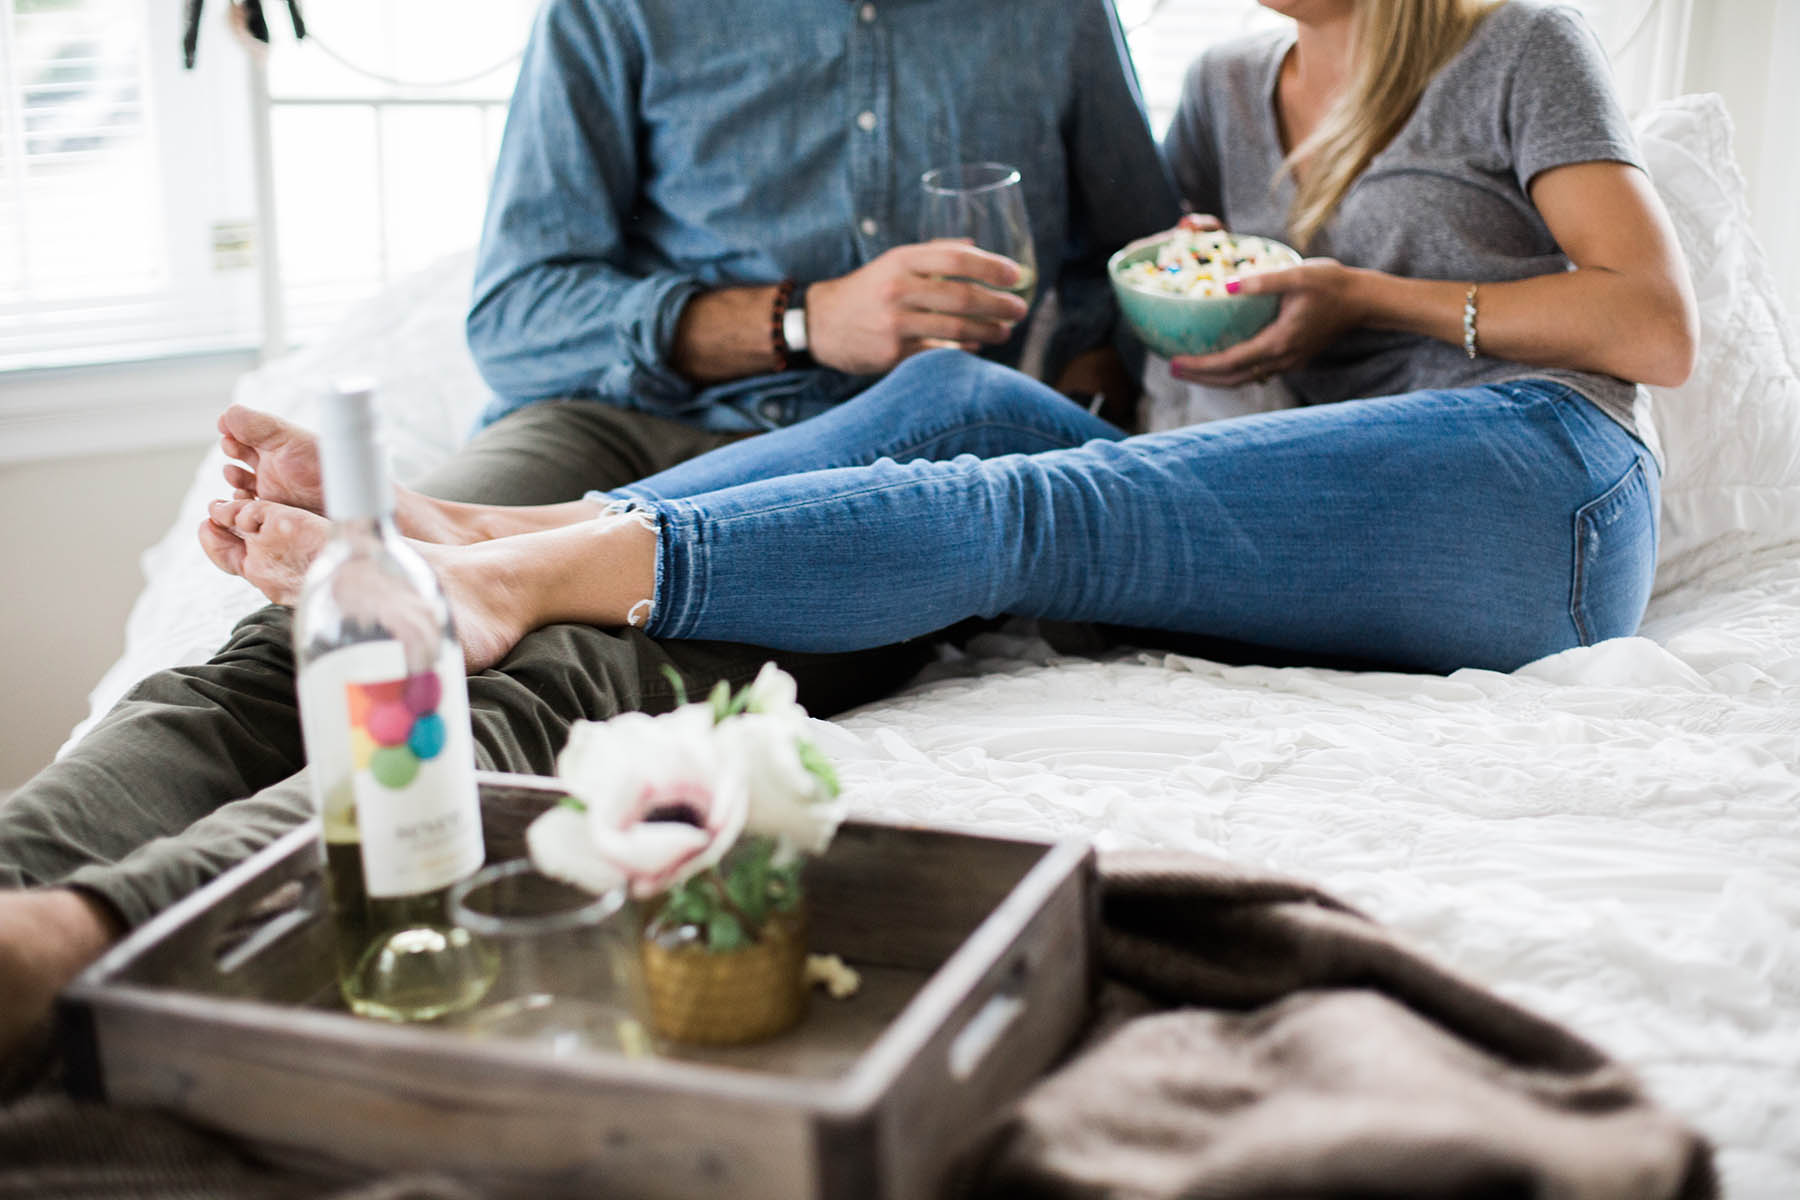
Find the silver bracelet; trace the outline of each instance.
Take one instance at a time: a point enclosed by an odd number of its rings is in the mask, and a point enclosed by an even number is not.
[[[1463,348],[1467,357],[1472,360],[1478,356],[1477,329],[1477,299],[1478,285],[1471,283],[1468,287],[1465,297],[1462,319],[1463,335]]]

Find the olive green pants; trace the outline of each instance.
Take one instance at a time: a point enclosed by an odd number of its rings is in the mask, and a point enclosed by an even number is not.
[[[312,813],[296,704],[289,609],[270,605],[239,622],[224,647],[206,664],[161,671],[139,683],[79,744],[0,804],[0,886],[73,885],[99,896],[133,927],[303,821]],[[809,711],[823,717],[890,692],[930,659],[925,642],[850,654],[807,655],[703,641],[656,643],[635,630],[557,624],[528,635],[500,665],[469,678],[469,695],[478,763],[490,769],[548,774],[574,720],[601,720],[625,710],[664,711],[676,701],[664,667],[675,668],[690,695],[701,695],[718,680],[745,683],[771,658],[794,675]],[[528,405],[482,432],[450,463],[419,486],[439,498],[507,504],[547,504],[630,482],[719,445],[727,436],[590,402]]]

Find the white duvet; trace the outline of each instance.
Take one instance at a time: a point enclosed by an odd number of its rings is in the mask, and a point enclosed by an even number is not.
[[[1762,328],[1770,287],[1751,270],[1730,277],[1738,299],[1708,310],[1709,357],[1691,391],[1717,412],[1680,411],[1689,397],[1672,394],[1664,437],[1716,419],[1727,431],[1700,460],[1670,445],[1665,565],[1641,636],[1559,654],[1509,675],[1468,671],[1446,677],[1235,667],[1157,653],[1062,659],[1029,635],[989,635],[894,698],[820,727],[859,811],[884,817],[1017,832],[1089,835],[1103,846],[1162,846],[1198,850],[1311,878],[1412,938],[1426,951],[1589,1037],[1642,1072],[1660,1098],[1715,1139],[1731,1197],[1800,1197],[1800,517],[1800,398],[1790,332]],[[380,379],[400,473],[410,476],[450,453],[486,394],[459,346],[469,261],[463,256],[396,286],[316,345],[245,378],[239,397],[310,423],[316,394],[336,374],[369,373]],[[129,618],[126,652],[92,693],[96,716],[150,670],[204,659],[260,597],[207,565],[191,536],[208,498],[222,494],[216,450],[203,465],[167,536],[144,556],[148,584]],[[1729,129],[1719,109],[1683,100],[1639,126],[1691,257],[1719,222],[1668,189],[1718,183],[1729,171]]]

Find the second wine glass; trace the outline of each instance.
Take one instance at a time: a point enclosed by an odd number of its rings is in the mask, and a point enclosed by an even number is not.
[[[984,162],[939,167],[925,173],[921,179],[923,194],[921,237],[925,240],[953,239],[970,241],[974,246],[1009,258],[1022,268],[1018,283],[1008,290],[1030,305],[1034,298],[1038,272],[1020,172],[1009,164]]]

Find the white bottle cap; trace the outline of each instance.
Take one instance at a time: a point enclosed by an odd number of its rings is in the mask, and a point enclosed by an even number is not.
[[[319,443],[327,516],[334,520],[352,520],[385,517],[393,512],[393,493],[379,436],[373,384],[361,380],[340,382],[322,400]]]

